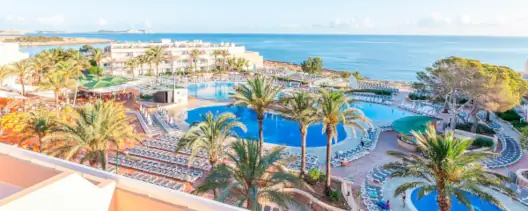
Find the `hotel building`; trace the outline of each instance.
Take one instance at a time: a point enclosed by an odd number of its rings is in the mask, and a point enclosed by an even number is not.
[[[145,211],[149,210],[164,211],[191,211],[195,210],[206,211],[241,211],[246,209],[240,208],[186,193],[151,184],[78,164],[0,143],[0,211],[68,211],[72,210],[79,211]]]
[[[8,43],[0,42],[0,65],[5,65],[25,59],[29,58],[29,54],[21,52],[18,43]]]
[[[193,59],[190,56],[190,52],[195,49],[199,50],[201,54],[196,64],[196,70],[211,70],[215,68],[215,59],[212,53],[216,50],[227,50],[229,53],[229,58],[243,58],[248,60],[249,65],[243,69],[258,69],[263,67],[263,57],[256,52],[246,51],[245,46],[237,46],[232,43],[224,43],[216,44],[204,42],[199,40],[193,41],[172,41],[169,39],[163,39],[159,42],[116,43],[113,43],[104,50],[110,53],[110,58],[102,64],[106,70],[111,69],[117,75],[122,74],[129,70],[124,70],[125,62],[132,58],[142,55],[151,47],[156,46],[162,46],[165,50],[165,55],[167,60],[159,64],[159,73],[168,72],[175,72],[187,70],[195,71]],[[136,70],[136,75],[141,68],[145,74],[148,70],[150,65],[146,64]],[[221,60],[221,55],[216,58]],[[155,68],[153,64],[153,69]]]

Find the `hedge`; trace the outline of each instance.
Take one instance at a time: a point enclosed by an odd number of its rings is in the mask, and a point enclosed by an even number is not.
[[[486,147],[493,147],[494,144],[492,139],[482,137],[478,137],[473,141],[472,146],[479,148]]]
[[[481,124],[479,124],[476,132],[478,134],[487,135],[491,136],[495,134],[495,131],[491,128],[485,125]],[[471,132],[472,123],[462,123],[456,125],[456,129],[462,130],[464,131]]]

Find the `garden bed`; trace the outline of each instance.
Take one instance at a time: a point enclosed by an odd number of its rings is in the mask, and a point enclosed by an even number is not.
[[[326,196],[325,191],[325,181],[320,180],[316,182],[311,184],[307,183],[306,182],[307,186],[303,186],[298,188],[299,189],[306,192],[311,194],[312,196],[325,203],[328,205],[338,208],[346,210],[348,209],[346,204],[347,204],[346,200],[342,194],[341,187],[341,183],[340,181],[332,180],[331,184],[331,188],[335,193],[334,198],[330,197],[331,196]]]

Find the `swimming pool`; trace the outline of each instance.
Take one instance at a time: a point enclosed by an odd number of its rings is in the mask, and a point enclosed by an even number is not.
[[[417,199],[419,188],[412,191],[411,198],[412,202],[415,207],[418,211],[439,210],[436,200],[437,192],[433,192],[428,195],[423,196],[421,199]],[[475,211],[502,211],[498,207],[488,202],[468,193],[465,193],[466,196],[471,203]],[[450,198],[452,199],[452,206],[451,211],[469,211],[469,209],[463,205],[456,199],[454,195]]]
[[[193,96],[197,98],[205,99],[218,100],[227,100],[229,97],[229,93],[233,93],[233,87],[242,82],[209,82],[205,83],[196,83],[187,85],[188,93]]]
[[[296,147],[300,147],[301,136],[296,122],[285,119],[277,115],[271,114],[267,114],[263,123],[264,137],[265,142],[269,143]],[[235,114],[247,127],[247,134],[240,130],[234,130],[241,138],[258,138],[258,124],[255,112],[246,108],[240,107],[211,106],[207,107],[198,108],[188,111],[186,122],[190,124],[196,121],[201,121],[200,114],[204,114],[208,112],[215,114],[219,114],[225,112],[230,112]],[[392,121],[406,115],[412,114],[386,106],[368,103],[358,103],[357,106],[361,108],[367,117],[371,119],[375,125],[382,121]],[[322,124],[315,124],[308,127],[307,143],[307,147],[321,147],[326,146],[326,136],[322,131]],[[343,125],[338,125],[337,130],[338,137],[337,142],[342,141],[347,138],[347,134]]]

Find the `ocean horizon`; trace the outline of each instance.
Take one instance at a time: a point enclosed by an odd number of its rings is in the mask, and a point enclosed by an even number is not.
[[[450,56],[456,56],[479,60],[485,63],[506,66],[520,72],[524,71],[524,65],[528,58],[528,45],[528,37],[474,36],[407,35],[356,35],[334,34],[330,35],[314,34],[220,34],[176,33],[128,34],[94,33],[65,33],[63,34],[29,34],[33,35],[72,37],[100,38],[124,42],[138,42],[157,41],[161,39],[184,40],[201,40],[214,43],[229,42],[245,46],[247,50],[259,52],[267,60],[274,60],[298,64],[309,56],[318,56],[322,58],[325,68],[341,71],[358,71],[363,75],[372,79],[402,81],[416,81],[416,72],[421,71],[432,64],[436,60]],[[21,47],[22,51],[27,52],[33,55],[45,49],[53,48],[57,46],[38,46],[34,47]],[[70,47],[77,48],[83,45],[63,45],[64,49]],[[98,47],[104,47],[109,44],[94,44]]]

